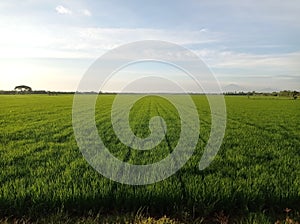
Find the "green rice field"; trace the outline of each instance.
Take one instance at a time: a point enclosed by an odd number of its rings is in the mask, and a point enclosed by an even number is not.
[[[209,137],[211,122],[210,108],[206,97],[202,95],[191,95],[198,111],[200,120],[200,136],[195,152],[188,162],[174,175],[158,183],[142,186],[134,186],[118,183],[104,177],[92,168],[82,155],[76,143],[72,125],[72,111],[73,95],[0,95],[0,220],[21,219],[38,220],[50,214],[64,213],[72,217],[81,217],[112,214],[145,213],[153,217],[161,217],[165,215],[181,222],[214,223],[238,222],[251,223],[274,223],[278,220],[285,220],[287,216],[294,216],[293,220],[299,220],[300,200],[300,100],[268,98],[269,97],[251,98],[244,96],[225,96],[227,115],[227,125],[224,139],[218,154],[208,168],[199,171],[199,162]],[[133,164],[148,164],[159,161],[167,156],[176,146],[180,133],[180,118],[174,106],[162,97],[150,95],[136,102],[130,113],[130,126],[135,135],[144,138],[150,134],[149,121],[154,115],[163,117],[168,128],[164,139],[153,150],[141,151],[132,149],[121,142],[114,133],[111,121],[111,108],[115,95],[103,94],[98,97],[96,108],[96,123],[100,137],[113,155],[123,161]]]

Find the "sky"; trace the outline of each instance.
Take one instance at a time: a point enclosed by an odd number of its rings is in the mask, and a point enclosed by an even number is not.
[[[248,91],[273,90],[300,90],[300,1],[259,0],[246,0],[242,1],[236,0],[223,1],[219,0],[186,0],[142,1],[100,0],[96,1],[86,0],[29,0],[19,1],[15,0],[7,1],[1,0],[0,5],[0,90],[11,90],[18,85],[30,85],[34,90],[67,91],[75,91],[83,75],[92,64],[100,57],[112,49],[131,42],[143,40],[161,40],[177,44],[190,50],[201,58],[215,76],[225,91],[229,88]],[[107,85],[107,91],[116,91],[120,88],[119,83],[132,73],[149,74],[149,66],[136,68],[133,66],[122,71],[122,75],[114,77],[114,81]],[[163,70],[173,72],[174,76],[169,74],[169,78],[176,80],[179,74],[170,69]],[[153,65],[150,71],[154,73],[153,68],[158,70],[162,67]]]

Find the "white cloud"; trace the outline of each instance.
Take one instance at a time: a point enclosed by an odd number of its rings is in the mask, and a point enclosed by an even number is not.
[[[255,69],[262,68],[271,70],[283,68],[281,69],[288,71],[294,70],[299,72],[300,70],[299,62],[300,58],[300,52],[287,53],[267,54],[256,54],[240,53],[232,51],[220,51],[214,50],[205,49],[198,51],[194,51],[212,67],[223,69],[233,69],[231,68],[240,69]]]
[[[195,51],[207,64],[223,86],[234,83],[239,85],[239,88],[246,91],[251,90],[260,91],[263,89],[268,88],[281,90],[286,89],[299,89],[299,81],[300,67],[299,63],[300,59],[300,52],[264,54],[250,54],[231,51],[223,51],[205,49],[200,51]]]
[[[85,51],[90,53],[93,58],[95,49],[105,51],[124,44],[136,41],[145,40],[159,40],[171,42],[182,45],[187,44],[201,44],[214,42],[218,42],[219,34],[205,30],[192,31],[180,30],[170,30],[156,29],[138,28],[134,29],[124,28],[70,28],[64,32],[64,36],[60,39],[62,43],[57,43],[66,50],[80,50]]]
[[[87,9],[83,9],[82,12],[83,15],[88,16],[92,16],[92,13]]]
[[[64,14],[68,15],[72,14],[72,11],[69,9],[61,5],[59,5],[55,8],[57,13],[60,14]]]
[[[148,39],[153,39],[167,41],[182,45],[199,43],[202,44],[220,41],[221,34],[208,31],[210,30],[187,31],[183,30],[179,31],[173,30],[153,29],[139,28],[135,29],[113,28],[78,28],[80,27],[67,28],[59,25],[54,32],[39,27],[25,26],[20,29],[18,26],[5,27],[5,32],[0,37],[0,43],[1,49],[0,58],[13,57],[23,57],[27,58],[32,57],[67,58],[96,58],[111,49],[130,42]],[[210,48],[193,51],[200,56],[211,68],[220,70],[221,69],[227,72],[233,69],[237,69],[247,71],[253,71],[259,69],[263,72],[280,72],[283,74],[296,74],[300,72],[299,59],[300,61],[300,52],[281,54],[252,54],[240,53],[233,51],[227,51]]]
[[[79,58],[83,57],[88,58],[93,58],[98,57],[107,51],[120,45],[136,41],[145,40],[160,40],[172,42],[178,44],[209,43],[219,41],[219,35],[215,33],[206,30],[190,31],[179,30],[179,31],[172,30],[154,29],[138,28],[134,29],[124,28],[91,28],[75,27],[67,28],[64,26],[57,26],[54,31],[42,27],[28,26],[22,26],[22,29],[18,26],[5,26],[6,31],[0,37],[0,44],[1,48],[0,57],[49,57],[60,58],[64,57]]]

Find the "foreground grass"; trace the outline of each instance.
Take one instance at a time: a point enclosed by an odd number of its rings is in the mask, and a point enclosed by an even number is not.
[[[0,96],[0,218],[3,222],[54,223],[61,222],[78,223],[82,222],[99,223],[106,222],[133,223],[145,221],[153,222],[169,218],[165,223],[172,222],[193,223],[275,223],[278,219],[282,223],[290,217],[293,222],[299,220],[300,202],[300,129],[300,100],[252,99],[245,97],[226,97],[228,117],[226,134],[218,155],[209,167],[203,171],[198,171],[198,164],[209,135],[210,127],[210,112],[208,103],[204,96],[193,96],[200,115],[201,133],[195,154],[181,170],[171,177],[158,183],[146,186],[129,186],[116,183],[105,178],[95,171],[83,158],[77,146],[72,130],[72,96]],[[149,135],[148,122],[152,116],[161,115],[169,126],[166,138],[151,152],[137,152],[121,144],[114,134],[110,121],[110,109],[114,96],[108,95],[102,99],[95,117],[100,136],[114,155],[120,159],[132,163],[146,164],[164,158],[177,143],[180,127],[175,109],[167,102],[159,98],[149,97],[137,103],[131,113],[131,127],[136,135],[143,137]],[[138,212],[141,207],[146,207],[148,212]],[[293,212],[285,213],[284,208],[291,208]]]

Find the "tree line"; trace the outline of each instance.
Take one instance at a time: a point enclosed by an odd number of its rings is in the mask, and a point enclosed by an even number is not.
[[[296,98],[300,97],[300,92],[293,90],[295,91],[289,90],[284,90],[282,91],[274,92],[268,93],[270,92],[255,92],[257,91],[245,92],[242,91],[238,92],[225,92],[224,95],[242,95],[250,97],[251,96],[265,96],[282,97],[289,97],[294,99],[298,99]]]
[[[248,96],[248,98],[251,96],[262,96],[285,97],[289,97],[293,99],[298,99],[296,98],[300,97],[300,92],[291,90],[285,90],[281,91],[268,93],[266,92],[255,92],[257,91],[245,92],[241,91],[237,92],[225,92],[224,95],[243,95]],[[75,92],[68,92],[56,91],[36,90],[32,90],[32,88],[28,86],[24,85],[19,85],[14,88],[14,90],[8,91],[0,90],[0,94],[12,95],[13,94],[46,94],[50,95],[67,94],[75,94]],[[92,92],[87,92],[90,93],[96,94],[98,93]]]

